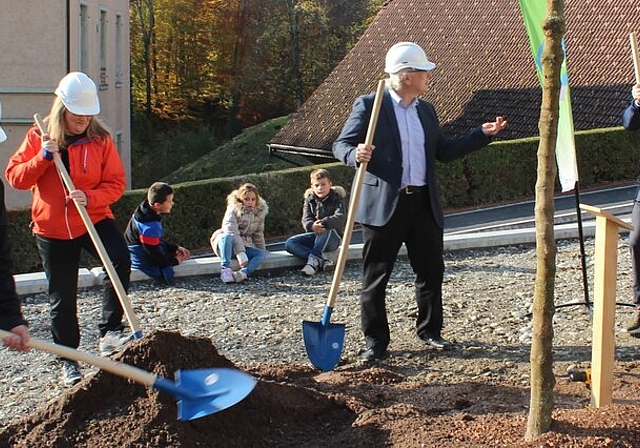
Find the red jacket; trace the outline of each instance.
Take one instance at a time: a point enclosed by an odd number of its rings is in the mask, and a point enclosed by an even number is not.
[[[86,234],[87,230],[74,204],[68,199],[62,178],[57,171],[53,160],[48,161],[42,155],[40,134],[35,126],[28,131],[23,142],[9,160],[5,174],[7,180],[12,187],[23,190],[32,189],[32,210],[33,232],[43,237],[68,240]],[[91,220],[94,224],[107,218],[114,218],[110,206],[122,196],[126,186],[124,169],[115,145],[111,137],[104,140],[95,139],[82,139],[69,146],[69,174],[76,189],[82,190],[86,194],[88,201],[86,208]]]

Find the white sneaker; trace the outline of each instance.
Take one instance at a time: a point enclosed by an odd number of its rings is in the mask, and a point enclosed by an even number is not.
[[[232,277],[233,275],[233,278],[236,283],[240,283],[246,280],[247,280],[248,276],[247,275],[243,270],[238,270],[240,271],[233,272]]]
[[[112,355],[112,354],[125,348],[132,339],[134,335],[125,335],[122,331],[116,330],[109,330],[105,335],[100,338],[99,347],[100,352],[102,356],[106,357]]]
[[[312,276],[316,274],[316,269],[312,266],[308,264],[307,264],[301,269],[301,273],[308,276]]]
[[[230,268],[223,268],[221,272],[220,279],[221,277],[222,282],[227,283],[231,283],[235,282],[232,269]]]

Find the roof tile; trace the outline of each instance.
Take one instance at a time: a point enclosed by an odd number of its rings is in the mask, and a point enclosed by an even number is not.
[[[390,0],[383,8],[355,46],[273,139],[270,143],[284,147],[291,146],[330,152],[332,143],[339,133],[351,109],[353,102],[359,95],[374,91],[378,80],[383,78],[384,57],[388,48],[398,41],[414,41],[423,47],[428,56],[437,66],[430,88],[423,98],[435,105],[446,137],[454,137],[481,123],[503,114],[510,125],[500,136],[505,140],[537,135],[541,94],[517,0],[468,0],[448,1]],[[628,35],[633,31],[640,33],[640,2],[636,0],[569,0],[565,6],[566,32],[565,37],[575,130],[582,130],[619,126],[621,112],[629,101],[634,75]]]

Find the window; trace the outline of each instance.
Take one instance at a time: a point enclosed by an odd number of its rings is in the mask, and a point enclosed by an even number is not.
[[[114,142],[116,146],[119,155],[122,160],[122,154],[123,136],[123,132],[121,131],[116,131],[114,137]]]
[[[107,50],[108,46],[107,33],[107,26],[108,22],[107,17],[107,12],[101,9],[100,16],[100,87],[104,89],[107,85]]]
[[[123,59],[122,50],[122,31],[123,33],[122,15],[117,13],[116,18],[116,31],[115,52],[115,82],[116,86],[122,86],[123,82],[123,72],[122,57]]]
[[[88,7],[84,4],[80,4],[80,24],[79,41],[79,45],[78,58],[79,56],[78,66],[81,71],[85,73],[89,73],[88,48],[88,41],[89,37],[88,28],[89,27],[88,22]]]

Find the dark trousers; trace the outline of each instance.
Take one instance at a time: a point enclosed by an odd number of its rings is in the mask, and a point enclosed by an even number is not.
[[[443,231],[434,220],[431,212],[429,194],[426,192],[410,195],[401,194],[396,208],[389,222],[383,227],[364,226],[363,269],[363,280],[361,296],[361,319],[367,347],[381,351],[386,349],[390,341],[390,333],[385,304],[386,288],[402,243],[406,245],[411,266],[416,275],[415,284],[415,297],[418,308],[418,315],[416,324],[418,336],[423,339],[440,336],[443,323],[442,298],[442,285],[444,269],[443,252]]]
[[[635,305],[640,308],[640,240],[640,187],[638,190],[637,197],[634,203],[632,211],[632,226],[634,227],[629,236],[629,241],[631,256],[633,287],[633,300]]]
[[[36,236],[39,253],[49,285],[48,289],[50,305],[51,330],[54,343],[76,348],[80,345],[80,334],[77,315],[77,295],[78,273],[82,248],[94,257],[100,258],[88,233],[80,237],[70,240],[53,239]],[[110,259],[125,290],[129,288],[131,266],[128,249],[122,233],[113,219],[106,219],[95,224],[96,230],[107,251]],[[98,326],[102,337],[107,331],[123,329],[122,318],[124,313],[116,292],[107,276],[104,283],[101,320]]]

